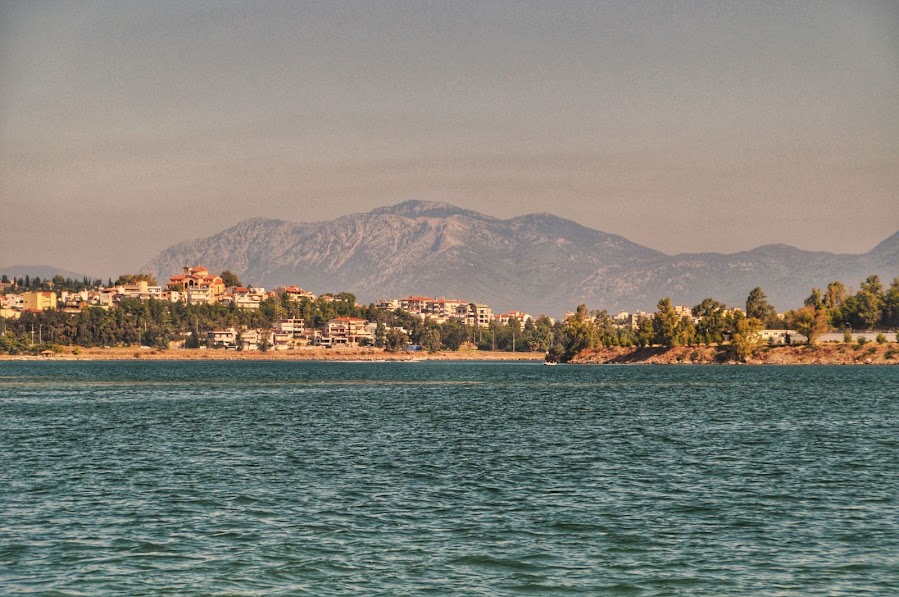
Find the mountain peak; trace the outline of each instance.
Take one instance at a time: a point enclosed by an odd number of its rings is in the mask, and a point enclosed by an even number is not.
[[[695,304],[708,296],[729,304],[741,304],[752,287],[762,286],[773,304],[785,307],[800,305],[812,287],[822,287],[833,280],[856,280],[875,273],[889,280],[895,275],[899,235],[892,236],[867,255],[838,255],[774,245],[731,255],[702,253],[668,256],[613,234],[609,234],[551,214],[535,213],[503,220],[445,203],[412,200],[324,222],[295,223],[268,219],[250,219],[210,237],[171,246],[145,268],[163,280],[187,263],[200,263],[214,271],[229,269],[256,286],[272,287],[298,283],[319,292],[349,290],[365,301],[416,294],[457,297],[490,304],[496,311],[513,308],[534,313],[558,313],[581,303],[611,311],[653,308],[660,297],[669,296],[677,304]]]
[[[899,247],[899,231],[884,240],[871,250],[871,253],[879,254],[880,253],[895,253]]]
[[[480,219],[488,217],[474,211],[464,209],[447,203],[439,202],[416,200],[408,200],[394,205],[377,208],[369,212],[372,214],[385,214],[394,215],[412,218],[421,217],[449,217],[455,215],[463,215]]]

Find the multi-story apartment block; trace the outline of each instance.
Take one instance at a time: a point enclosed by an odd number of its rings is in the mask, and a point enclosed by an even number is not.
[[[476,327],[488,327],[493,317],[492,311],[488,305],[480,303],[471,303],[461,306],[457,310],[457,315],[463,318],[464,323],[469,326]]]
[[[264,342],[271,346],[272,335],[270,331],[239,329],[231,327],[223,330],[216,330],[207,332],[207,347],[212,348],[235,349],[239,348],[250,351],[259,349]]]
[[[340,317],[328,321],[322,334],[320,341],[320,345],[332,347],[357,345],[364,341],[369,343],[373,343],[374,337],[368,326],[367,320],[361,318],[349,317]]]
[[[39,291],[37,292],[26,292],[22,294],[22,310],[29,311],[43,311],[47,309],[57,309],[57,297],[55,292],[45,292]]]

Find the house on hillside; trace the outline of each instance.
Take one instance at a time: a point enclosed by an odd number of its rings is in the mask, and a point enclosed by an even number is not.
[[[368,325],[368,321],[362,318],[350,317],[338,317],[327,322],[319,341],[320,345],[328,347],[353,346],[357,346],[360,344],[374,344],[374,336]]]
[[[219,298],[225,291],[225,286],[221,276],[211,275],[205,267],[197,266],[183,268],[183,273],[171,277],[167,285],[168,291],[180,291],[182,299],[189,303],[208,303],[217,302]]]
[[[316,300],[316,295],[297,286],[288,286],[275,290],[283,293],[288,301],[300,302],[302,299],[306,298],[313,301]]]
[[[272,335],[270,331],[258,330],[239,329],[232,327],[221,330],[216,330],[207,332],[207,345],[209,348],[230,349],[235,349],[240,348],[247,351],[259,350],[263,345],[268,346],[272,345]]]
[[[495,321],[501,325],[507,325],[512,318],[516,319],[522,327],[528,320],[534,319],[529,314],[518,311],[513,311],[506,313],[498,314],[494,316]]]
[[[265,300],[266,296],[264,288],[233,287],[228,289],[224,295],[220,297],[220,301],[224,304],[233,304],[238,308],[248,310],[259,310],[261,302]]]

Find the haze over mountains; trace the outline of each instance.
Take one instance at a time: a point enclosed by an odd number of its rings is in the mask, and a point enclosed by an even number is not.
[[[611,234],[587,228],[574,222],[542,212],[503,220],[443,203],[408,201],[324,222],[300,223],[258,218],[246,220],[212,236],[171,246],[142,268],[163,281],[186,265],[201,264],[216,272],[228,269],[238,274],[243,283],[269,288],[295,283],[315,293],[353,291],[362,303],[389,297],[401,298],[411,294],[463,299],[489,303],[495,311],[515,309],[558,316],[584,302],[592,309],[625,310],[653,310],[660,297],[670,296],[675,304],[693,305],[710,296],[733,306],[742,306],[750,290],[760,285],[778,310],[799,307],[812,289],[838,279],[853,287],[873,272],[888,282],[899,273],[899,231],[866,254],[839,254],[805,251],[786,245],[768,245],[735,254],[706,253],[667,255]]]

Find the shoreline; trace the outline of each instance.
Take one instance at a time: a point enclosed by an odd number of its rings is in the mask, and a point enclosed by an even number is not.
[[[378,348],[359,348],[337,349],[309,348],[283,351],[245,352],[230,350],[175,349],[164,350],[136,347],[86,348],[64,347],[61,352],[50,355],[0,355],[0,361],[248,361],[383,362],[460,361],[544,362],[544,354],[540,352],[501,352],[470,350],[429,352],[423,351],[390,353]],[[726,355],[726,347],[710,346],[661,348],[610,347],[584,351],[572,359],[570,364],[581,365],[609,364],[708,365],[744,364],[753,365],[899,365],[899,342],[881,344],[871,343],[863,344],[829,343],[811,346],[760,346],[745,363],[737,363]]]
[[[740,364],[751,365],[899,365],[899,343],[892,342],[883,344],[867,343],[863,345],[842,343],[832,343],[815,345],[779,346],[759,346],[744,363],[737,363],[726,354],[727,346],[711,346],[660,348],[612,347],[584,351],[572,359],[571,364],[624,364],[715,365]]]
[[[122,361],[126,360],[155,361],[334,361],[341,362],[432,361],[479,361],[540,362],[544,361],[544,352],[501,352],[470,350],[429,352],[422,351],[390,353],[376,348],[326,349],[320,348],[262,352],[252,351],[185,349],[170,349],[164,350],[136,347],[80,348],[76,355],[74,347],[64,347],[62,352],[47,355],[0,355],[0,361]]]

